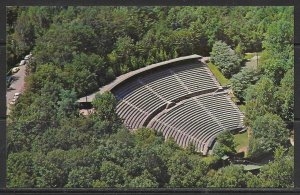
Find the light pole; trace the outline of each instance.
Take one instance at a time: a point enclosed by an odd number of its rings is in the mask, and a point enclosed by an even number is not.
[[[257,65],[257,69],[258,67],[258,52],[256,52]]]

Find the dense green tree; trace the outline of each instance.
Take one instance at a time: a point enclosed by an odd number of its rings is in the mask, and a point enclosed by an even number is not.
[[[114,164],[115,163],[108,161],[104,161],[106,162],[103,162],[100,168],[100,176],[101,180],[105,182],[108,186],[113,187],[119,187],[123,186],[126,180],[127,174],[126,172],[123,168],[118,165]]]
[[[188,30],[183,29],[181,30],[175,31],[171,34],[170,41],[171,42],[173,43],[175,47],[174,49],[178,54],[180,56],[185,56],[189,54],[194,53],[195,51],[194,47],[195,39],[192,33]]]
[[[94,180],[92,184],[92,187],[95,188],[106,188],[111,186],[107,186],[109,185],[104,181],[100,180]]]
[[[177,152],[170,158],[168,167],[170,176],[170,181],[168,185],[170,187],[203,187],[206,185],[206,181],[205,174],[207,170],[206,164],[191,157],[187,154],[183,152]]]
[[[26,134],[26,132],[19,131],[20,127],[14,127],[10,125],[8,126],[7,127],[7,149],[8,153],[24,151],[26,151],[30,150],[32,144],[32,140]]]
[[[137,132],[136,130],[135,136],[137,144],[138,145],[141,147],[147,147],[155,142],[156,138],[156,137],[155,133],[153,129],[144,128],[140,128],[140,130],[139,128]]]
[[[102,94],[96,94],[96,96],[92,103],[94,108],[95,108],[95,114],[92,116],[94,116],[96,120],[108,121],[112,126],[118,126],[120,123],[121,122],[118,115],[116,114],[115,110],[117,105],[117,101],[115,96],[111,93],[110,92],[106,92]]]
[[[59,129],[55,128],[47,128],[44,133],[40,134],[42,135],[37,135],[31,142],[31,150],[36,152],[41,151],[45,153],[52,150],[57,149],[68,149],[69,141],[66,139],[69,139],[68,131],[63,132]]]
[[[214,150],[214,154],[220,158],[224,156],[225,155],[231,155],[235,153],[236,152],[235,147],[236,147],[236,143],[234,142],[234,138],[230,131],[225,131],[221,133],[220,133],[217,138],[217,142],[215,147]]]
[[[51,62],[58,66],[62,67],[65,63],[69,63],[74,58],[72,57],[77,55],[81,52],[93,52],[96,47],[94,40],[95,36],[94,31],[91,26],[83,25],[82,23],[73,21],[73,23],[63,23],[59,25],[52,25],[46,33],[42,37],[38,38],[36,42],[36,46],[33,52],[34,55],[38,64],[42,64],[46,62],[49,63]]]
[[[199,8],[195,7],[186,7],[182,9],[183,8],[177,7],[172,7],[169,11],[168,13],[167,20],[170,26],[171,25],[174,29],[183,28],[188,28],[191,24],[193,21],[197,19],[197,15],[196,13],[198,12]]]
[[[148,148],[142,149],[139,153],[139,157],[136,161],[138,162],[134,164],[138,167],[133,167],[133,169],[132,173],[138,173],[143,170],[148,170],[150,174],[154,176],[156,180],[159,184],[159,186],[161,186],[165,185],[168,181],[169,177],[167,169],[167,165],[165,161],[161,158],[160,154],[155,151],[148,146]]]
[[[67,117],[73,114],[74,115],[76,115],[78,113],[77,106],[77,98],[76,94],[74,90],[71,91],[67,90],[62,90],[60,94],[60,100],[57,102],[58,106],[58,113],[59,117]]]
[[[110,63],[114,68],[116,75],[123,74],[132,70],[132,66],[130,62],[130,56],[133,52],[133,55],[135,50],[134,48],[135,46],[132,39],[130,37],[126,36],[127,37],[122,37],[118,38],[115,44],[115,48],[111,54],[109,55],[110,61]]]
[[[18,17],[18,16],[20,13],[20,7],[14,6],[9,6],[6,8],[7,22],[7,29],[6,29],[8,33],[12,33],[14,32],[14,28],[16,24]]]
[[[207,186],[209,187],[220,188],[241,188],[246,187],[246,179],[244,171],[242,166],[235,165],[231,165],[220,169],[217,171],[213,171],[210,173]]]
[[[68,170],[66,170],[64,166],[65,154],[66,152],[62,150],[54,150],[45,155],[41,153],[40,153],[36,155],[33,161],[33,168],[36,179],[36,187],[44,187],[44,188],[48,187],[52,188],[59,187],[64,187],[65,185],[68,181]]]
[[[234,50],[233,50],[225,43],[221,41],[217,41],[213,46],[211,53],[210,52],[211,58],[211,62],[215,64],[221,71],[226,77],[230,77],[237,72],[240,68],[241,59],[235,54]]]
[[[9,188],[23,187],[24,188],[30,188],[35,186],[35,179],[33,173],[33,164],[32,155],[33,154],[28,151],[24,151],[24,152],[17,153],[13,153],[9,154],[7,161],[7,183]]]
[[[65,82],[64,83],[64,78],[60,75],[62,75],[62,70],[56,67],[52,65],[54,64],[45,64],[41,66],[40,66],[37,68],[35,73],[30,75],[31,76],[26,77],[25,82],[26,80],[26,88],[30,91],[34,93],[39,93],[39,92],[46,84],[51,83],[56,83],[62,86]]]
[[[21,7],[9,6],[7,9],[7,31],[9,32],[9,36],[7,38],[7,62],[9,69],[16,65],[21,60],[32,50],[35,45],[36,38],[42,36],[48,29],[53,21],[53,17],[60,11],[59,7],[26,7]]]
[[[267,113],[263,116],[261,116],[257,117],[252,126],[253,131],[253,135],[252,135],[255,140],[255,144],[250,144],[249,153],[249,154],[255,156],[260,154],[257,152],[268,152],[273,151],[278,147],[287,143],[289,134],[288,130],[286,129],[286,125],[282,119],[277,115]]]
[[[43,6],[37,7],[39,6],[32,6],[34,7],[29,7],[27,11],[28,11],[28,15],[30,18],[29,20],[31,21],[34,28],[34,32],[37,37],[39,37],[43,35],[49,28],[50,26],[53,22],[53,18],[61,11],[61,7],[57,6],[55,7],[47,6]]]
[[[293,122],[294,118],[294,68],[292,68],[287,71],[280,83],[280,86],[277,92],[276,91],[276,95],[278,99],[278,106],[280,109],[279,114],[283,120],[290,124],[291,123]]]
[[[22,113],[14,114],[19,116],[16,118],[12,118],[12,122],[16,124],[11,129],[11,135],[17,135],[22,137],[18,138],[26,138],[22,141],[25,141],[24,144],[32,142],[35,137],[43,133],[50,127],[56,127],[59,122],[57,116],[56,103],[58,99],[59,95],[59,91],[62,88],[56,83],[47,83],[41,90],[40,96],[36,96],[32,103],[28,106],[21,110]],[[14,109],[13,112],[17,112]],[[10,137],[14,140],[15,138]]]
[[[295,149],[291,148],[288,152],[285,151],[287,150],[282,147],[278,147],[274,153],[275,158],[274,162],[270,162],[262,167],[260,173],[255,177],[250,178],[247,183],[249,187],[263,187],[284,188],[289,188],[294,187],[294,157],[293,150]]]
[[[154,188],[158,187],[159,184],[156,182],[155,177],[154,177],[146,170],[145,170],[142,175],[141,175],[137,177],[133,178],[127,186],[130,188]]]
[[[245,99],[246,103],[245,124],[251,126],[251,124],[255,121],[256,117],[261,116],[262,116],[268,112],[273,113],[277,113],[278,111],[278,107],[276,106],[277,102],[275,95],[277,88],[272,80],[266,77],[262,77],[256,84],[251,86],[247,88]]]
[[[106,79],[106,66],[104,61],[103,58],[95,54],[92,54],[88,55],[84,53],[80,53],[80,54],[74,56],[72,62],[65,65],[64,66],[65,77],[68,77],[70,87],[75,87],[77,91],[81,92],[81,94],[87,93],[91,91],[94,91],[96,86],[101,85],[103,85]],[[83,73],[80,72],[85,72]]]
[[[294,63],[293,40],[294,40],[293,25],[294,25],[293,20],[285,21],[287,20],[280,20],[270,24],[266,33],[265,39],[263,43],[264,50],[263,55],[264,60],[261,64],[262,69],[266,72],[267,75],[271,78],[278,84],[282,78],[284,74],[288,69],[292,68]]]
[[[17,46],[16,51],[17,51],[17,55],[24,55],[30,51],[34,45],[35,44],[36,36],[34,32],[34,28],[32,20],[30,20],[30,16],[27,14],[25,10],[23,11],[21,11],[20,15],[17,20],[16,23],[14,36],[14,40],[17,42]]]
[[[240,99],[242,102],[245,98],[245,92],[247,88],[251,85],[255,84],[255,83],[259,78],[258,72],[249,68],[243,68],[240,72],[234,75],[233,76],[230,81],[231,86],[234,93],[236,97]]]
[[[93,178],[95,173],[96,172],[92,169],[94,168],[86,167],[77,167],[79,168],[72,169],[69,174],[68,177],[68,182],[65,187],[78,188],[87,188],[92,187]]]

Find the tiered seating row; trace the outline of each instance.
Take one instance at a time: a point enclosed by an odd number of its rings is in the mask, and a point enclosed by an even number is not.
[[[180,105],[175,107],[168,112],[162,115],[154,122],[150,128],[156,129],[157,131],[161,131],[166,138],[173,137],[180,146],[185,147],[190,143],[195,144],[197,150],[202,152],[205,150],[207,143],[207,138],[223,130],[218,124],[207,112],[202,106],[193,99],[189,99],[189,100]]]
[[[232,103],[228,96],[225,94],[215,94],[217,95],[212,95],[202,96],[198,98],[206,107],[210,109],[210,110],[214,115],[221,123],[225,128],[226,129],[231,130],[242,126],[242,115],[238,109],[233,107]]]
[[[117,112],[122,119],[126,121],[127,121],[128,126],[133,129],[138,128],[143,126],[142,122],[145,117],[146,117],[158,107],[162,106],[165,102],[143,86],[139,86],[141,87],[134,89],[136,90],[128,90],[131,92],[130,95],[125,95],[121,93],[123,92],[116,92],[117,96],[119,97],[123,97],[117,106]],[[145,101],[145,97],[147,97],[147,101]],[[128,120],[132,121],[133,122],[128,122]]]
[[[131,128],[136,128],[140,126],[142,122],[143,118],[147,116],[147,113],[138,108],[131,104],[125,101],[120,101],[117,106],[117,112],[120,117],[126,125],[127,126]]]
[[[134,80],[128,82],[121,87],[117,88],[114,92],[118,100],[122,100],[127,102],[133,106],[129,109],[132,113],[125,112],[127,104],[117,107],[117,111],[124,120],[128,122],[129,118],[134,122],[130,122],[129,127],[133,129],[138,128],[143,126],[142,122],[145,114],[148,115],[156,109],[163,105],[167,102],[185,96],[190,92],[186,88],[192,87],[190,91],[195,92],[215,87],[211,78],[209,81],[210,77],[200,64],[201,63],[196,64],[187,64],[178,66],[171,69],[166,69],[158,71]],[[178,76],[183,82],[186,87],[175,77]],[[142,111],[144,114],[140,114]],[[125,113],[122,116],[121,113]],[[175,72],[176,76],[174,76]],[[201,86],[203,87],[196,87]]]
[[[186,65],[173,68],[172,69],[174,72],[182,81],[188,87],[190,92],[192,92],[192,93],[217,87],[211,76],[208,73],[205,67],[206,66],[199,66],[199,64],[189,64],[191,65]]]
[[[196,149],[204,154],[206,154],[217,134],[226,129],[231,130],[242,126],[240,112],[234,108],[225,94],[220,94],[212,95],[210,94],[197,97],[196,100],[192,99],[187,100],[183,104],[176,106],[167,112],[163,114],[153,123],[149,127],[161,132],[162,132],[165,138],[173,137],[178,144],[183,147],[187,147],[189,143],[193,143],[196,147]],[[209,114],[208,112],[212,113],[213,115]]]
[[[167,100],[170,101],[177,98],[181,97],[187,94],[188,93],[183,87],[176,79],[168,69],[161,72],[153,73],[153,75],[150,75],[143,78],[141,78],[141,80],[155,91],[162,96]]]
[[[117,112],[124,122],[129,128],[134,129],[142,127],[146,118],[153,117],[150,113],[154,113],[157,109],[164,105],[169,101],[184,97],[189,94],[199,92],[210,89],[213,90],[218,88],[218,84],[211,76],[208,71],[206,66],[202,66],[200,63],[180,65],[171,68],[158,71],[130,81],[115,89],[113,92],[118,99]],[[158,115],[147,126],[161,132],[166,138],[173,137],[180,146],[186,147],[192,142],[196,147],[197,151],[206,154],[212,142],[218,134],[225,129],[231,130],[242,126],[242,116],[240,112],[232,103],[225,94],[207,94],[182,101],[165,112]]]

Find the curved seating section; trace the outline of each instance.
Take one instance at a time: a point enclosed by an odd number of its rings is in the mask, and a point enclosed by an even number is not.
[[[189,100],[178,106],[173,107],[173,109],[163,114],[149,127],[157,130],[158,131],[162,132],[166,139],[172,136],[178,144],[183,147],[187,147],[190,143],[194,144],[198,152],[206,153],[206,148],[208,148],[209,141],[208,138],[223,130],[220,126],[207,112],[203,106],[193,99],[189,99]]]
[[[157,70],[156,72],[151,73],[135,78],[130,81],[123,83],[112,91],[119,101],[117,108],[117,112],[120,117],[128,128],[133,129],[139,128],[147,124],[147,126],[163,133],[166,138],[173,137],[180,146],[186,147],[191,143],[195,145],[197,151],[206,154],[218,133],[227,129],[231,130],[242,127],[242,115],[238,109],[226,94],[208,94],[207,90],[214,91],[218,89],[220,85],[211,74],[206,65],[196,62],[195,63],[183,64]],[[176,105],[160,112],[159,108],[175,100],[177,100]],[[152,122],[144,123],[146,119]],[[198,93],[198,97],[191,97]]]
[[[120,100],[117,106],[117,112],[121,119],[123,119],[127,127],[133,129],[141,127],[143,123],[143,119],[149,115],[153,111],[158,107],[164,105],[165,102],[139,83],[135,81],[136,82],[129,82],[126,87],[120,88],[116,91],[116,97]],[[147,97],[147,101],[145,101],[145,97]]]
[[[226,129],[231,130],[242,127],[242,116],[238,109],[232,104],[230,99],[224,94],[207,94],[209,95],[204,95],[194,98],[189,99],[183,103],[172,108],[158,117],[149,127],[161,132],[162,132],[166,139],[172,136],[178,144],[183,147],[187,147],[191,143],[195,145],[197,151],[207,154],[208,151],[217,134]]]
[[[117,112],[127,126],[132,129],[138,128],[142,127],[144,119],[157,109],[168,102],[184,96],[192,92],[198,92],[204,90],[218,87],[211,77],[208,75],[204,65],[200,63],[195,63],[191,64],[182,64],[175,67],[162,69],[142,77],[132,80],[113,90],[113,92],[117,98],[120,101],[117,107]],[[190,76],[191,80],[187,80]]]
[[[170,101],[177,98],[181,97],[188,93],[181,84],[177,81],[175,76],[170,72],[170,68],[166,70],[160,71],[146,76],[142,78],[140,78],[144,83],[167,100]]]
[[[174,71],[174,72],[187,87],[191,93],[192,93],[213,88],[217,87],[217,83],[213,80],[211,75],[209,73],[206,66],[200,66],[196,63],[194,64],[190,64],[183,66],[179,66],[171,69]]]
[[[230,99],[226,94],[218,94],[214,95],[210,95],[198,97],[199,100],[207,107],[208,107],[215,117],[218,119],[225,129],[232,130],[232,129],[241,128],[243,125],[243,116],[239,110],[233,103]]]

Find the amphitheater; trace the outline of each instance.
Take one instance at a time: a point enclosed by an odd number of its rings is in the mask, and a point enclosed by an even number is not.
[[[196,151],[206,155],[210,152],[213,146],[217,135],[224,130],[234,131],[243,129],[243,116],[236,105],[231,100],[226,89],[222,88],[203,60],[201,56],[197,55],[190,55],[151,65],[145,67],[120,76],[111,83],[99,89],[100,94],[106,91],[112,92],[118,100],[116,111],[127,127],[132,130],[143,127],[151,128],[163,134],[166,140],[171,137],[181,146],[185,148],[192,143],[195,147]],[[81,98],[78,102],[92,101],[96,93],[89,96]]]

